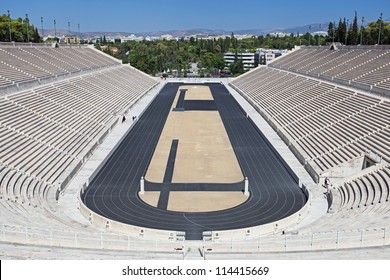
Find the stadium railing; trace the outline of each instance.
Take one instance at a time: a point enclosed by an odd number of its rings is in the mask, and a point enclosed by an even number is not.
[[[369,228],[358,230],[324,232],[305,234],[282,234],[263,236],[253,239],[239,241],[233,240],[206,241],[206,240],[196,242],[180,240],[165,241],[157,239],[148,240],[136,239],[129,235],[123,234],[103,233],[105,232],[96,233],[72,232],[58,231],[2,224],[0,227],[0,242],[64,248],[93,249],[131,251],[158,252],[172,252],[184,254],[185,248],[189,247],[189,244],[197,246],[203,251],[203,255],[218,253],[254,253],[277,252],[299,252],[321,250],[329,250],[350,249],[390,245],[390,227],[374,228]]]

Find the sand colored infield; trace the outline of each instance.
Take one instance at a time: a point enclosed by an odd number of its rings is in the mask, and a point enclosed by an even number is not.
[[[154,207],[157,207],[159,198],[160,192],[155,191],[151,191],[149,192],[145,192],[144,194],[140,194],[139,197],[146,203]]]
[[[181,86],[180,89],[187,89],[185,100],[214,100],[212,95],[208,87],[206,86]]]
[[[247,200],[247,196],[240,192],[181,192],[172,191],[170,194],[168,206],[168,210],[172,211],[189,212],[205,212],[216,211],[230,208],[234,207],[243,203]]]
[[[178,139],[179,141],[172,181],[174,183],[234,183],[244,180],[240,167],[218,111],[193,111],[175,112],[171,111],[168,117],[145,177],[147,181],[156,182],[162,182],[164,177],[171,145],[173,139]],[[210,90],[207,86],[183,86],[178,89],[188,89],[185,101],[188,95],[193,99],[198,94],[203,97],[198,100],[213,100]],[[176,106],[176,102],[179,94],[178,93],[172,105],[172,109]]]
[[[169,201],[167,210],[171,211],[184,212],[207,212],[223,210],[237,206],[245,202],[249,198],[240,192],[191,192],[193,191],[185,192],[171,191],[169,195]],[[157,207],[160,192],[146,192],[139,197],[146,203],[154,207]]]
[[[163,182],[172,143],[174,139],[179,140],[175,161],[172,179],[172,183],[236,183],[245,180],[218,111],[206,110],[172,111],[175,107],[180,94],[180,90],[186,89],[185,100],[214,100],[208,86],[197,85],[199,86],[181,86],[177,93],[149,166],[145,177],[147,181],[159,183]],[[167,210],[185,212],[203,212],[216,211],[234,207],[246,201],[247,197],[240,192],[221,192],[205,191],[201,192],[187,191],[170,191]],[[149,205],[157,207],[159,198],[160,192],[146,192],[139,197]]]

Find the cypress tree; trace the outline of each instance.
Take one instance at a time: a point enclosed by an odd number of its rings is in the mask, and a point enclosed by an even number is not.
[[[340,18],[337,30],[337,35],[336,37],[338,42],[343,42],[345,37],[344,29],[344,25],[341,19],[342,18]]]
[[[40,43],[42,41],[37,28],[35,28],[33,34],[33,41],[36,43]]]
[[[358,43],[358,20],[356,10],[355,13],[355,17],[352,26],[352,28],[349,34],[349,41],[351,45],[357,45]]]
[[[333,36],[333,29],[334,27],[332,22],[329,22],[328,29],[328,37],[332,38]]]

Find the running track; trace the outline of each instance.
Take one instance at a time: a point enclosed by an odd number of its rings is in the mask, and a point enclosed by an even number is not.
[[[276,221],[294,213],[303,207],[307,199],[294,178],[283,164],[273,149],[263,137],[261,133],[246,116],[239,105],[222,84],[207,84],[211,89],[214,99],[243,172],[245,176],[249,178],[250,198],[243,204],[230,209],[206,213],[189,213],[168,211],[150,206],[143,202],[138,196],[140,178],[145,174],[179,86],[183,84],[175,83],[168,83],[152,103],[90,184],[82,196],[83,202],[93,211],[103,216],[120,222],[142,227],[178,231],[185,231],[187,240],[201,240],[203,231],[224,230],[256,226]]]

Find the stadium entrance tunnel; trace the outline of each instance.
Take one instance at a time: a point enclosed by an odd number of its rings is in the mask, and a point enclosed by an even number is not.
[[[325,184],[325,179],[328,179],[330,183],[335,184],[345,182],[348,178],[357,176],[363,172],[364,173],[366,169],[368,169],[375,166],[382,165],[382,158],[378,155],[371,151],[367,151],[366,153],[360,156],[354,158],[348,161],[338,165],[324,172],[320,176],[320,184]]]
[[[210,233],[256,227],[268,224],[278,227],[278,221],[297,214],[307,203],[307,193],[299,187],[299,180],[225,87],[219,83],[197,84],[167,83],[111,155],[90,180],[90,184],[81,195],[82,202],[91,211],[104,219],[135,227],[185,233],[185,240],[199,240],[210,237]],[[194,134],[188,138],[176,138],[176,132],[187,129],[177,125],[177,119],[170,123],[175,116],[179,119],[194,118],[203,122],[199,129],[193,129]],[[233,198],[234,202],[219,208],[208,208],[203,205],[203,200],[207,199],[216,204]],[[212,119],[213,125],[209,128],[203,118],[206,113],[220,119]],[[144,193],[140,193],[140,177],[145,177]],[[245,177],[249,179],[249,197],[245,193]],[[226,153],[214,153],[219,149],[230,150]],[[220,172],[228,169],[228,175]],[[217,147],[214,143],[224,143]],[[210,153],[209,146],[214,146]],[[211,157],[206,156],[214,152]]]

